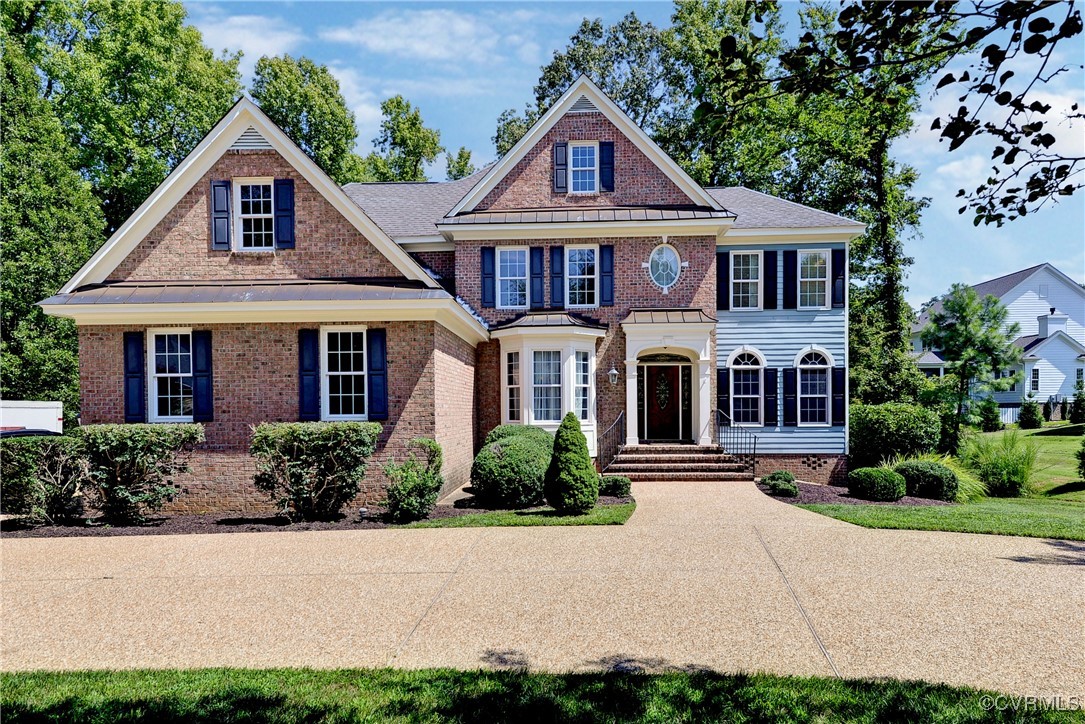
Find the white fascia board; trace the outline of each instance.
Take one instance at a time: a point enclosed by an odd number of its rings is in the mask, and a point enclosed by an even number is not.
[[[577,337],[594,338],[603,338],[606,334],[606,330],[602,329],[565,326],[567,327],[517,327],[490,331],[490,336],[494,339],[505,339],[522,337],[536,339],[543,339],[564,340]]]
[[[585,95],[594,102],[597,108],[691,199],[715,210],[724,210],[720,203],[700,186],[684,171],[592,81],[583,74],[510,150],[460,201],[447,215],[451,217],[474,209],[488,194],[570,109],[580,95]]]
[[[455,247],[453,243],[442,234],[435,234],[427,236],[395,237],[394,241],[407,251],[412,252],[454,251]]]
[[[1029,356],[1039,357],[1039,351],[1049,345],[1053,340],[1060,339],[1069,346],[1080,353],[1085,351],[1085,345],[1072,337],[1067,333],[1061,330],[1058,330],[1039,343],[1029,351]]]
[[[307,156],[248,98],[242,97],[184,160],[178,165],[133,214],[62,288],[59,293],[68,293],[84,285],[103,282],[225,153],[241,134],[251,126],[255,127],[289,163],[381,253],[409,279],[421,281],[432,289],[439,286],[424,270],[355,204],[336,183]]]
[[[400,300],[380,302],[361,302],[340,300],[169,304],[78,304],[42,306],[46,314],[73,319],[80,326],[123,324],[146,326],[158,324],[199,323],[205,324],[232,323],[404,321],[437,321],[473,345],[489,339],[489,332],[453,299],[438,300]]]
[[[1076,292],[1080,296],[1085,297],[1085,289],[1066,274],[1049,263],[1045,263],[1019,282],[999,298],[1001,299],[1009,297],[1021,287],[1025,285],[1034,277],[1042,271],[1046,270],[1051,272],[1069,288]]]
[[[842,227],[807,227],[785,228],[729,228],[721,240],[721,245],[732,243],[792,243],[805,242],[828,243],[847,243],[865,233],[866,229],[865,225]]]
[[[592,238],[622,236],[640,237],[675,236],[712,236],[719,240],[726,234],[734,219],[702,219],[643,221],[560,222],[552,223],[460,224],[441,225],[442,232],[453,240],[548,239],[555,238]]]

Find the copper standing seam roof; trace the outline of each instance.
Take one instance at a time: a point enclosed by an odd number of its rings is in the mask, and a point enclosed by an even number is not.
[[[700,309],[694,308],[648,308],[644,309],[632,309],[629,315],[622,320],[621,324],[671,324],[694,323],[717,323],[716,319],[710,316]]]
[[[495,211],[470,213],[442,219],[437,222],[438,226],[470,224],[563,223],[586,223],[636,221],[654,221],[708,219],[727,219],[735,217],[730,212],[698,207],[608,207]]]
[[[496,331],[505,329],[547,327],[575,327],[606,330],[607,325],[592,319],[572,313],[550,311],[552,312],[531,312],[520,315],[510,320],[491,326],[491,330]]]
[[[444,289],[429,289],[414,283],[391,282],[384,280],[367,279],[354,281],[292,280],[163,282],[121,282],[85,286],[71,293],[54,295],[40,302],[41,306],[108,304],[213,304],[247,302],[360,301],[422,300],[453,298]]]

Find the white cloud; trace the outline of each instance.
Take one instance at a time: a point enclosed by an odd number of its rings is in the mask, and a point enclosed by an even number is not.
[[[239,66],[243,82],[250,81],[257,60],[263,56],[274,56],[295,51],[307,39],[303,33],[280,18],[257,15],[225,15],[216,9],[210,9],[201,13],[195,13],[192,22],[200,31],[206,45],[218,52],[225,48],[231,52],[240,50],[244,53]]]
[[[383,12],[371,18],[358,20],[351,26],[328,29],[319,33],[322,40],[357,45],[372,53],[383,54],[414,60],[451,62],[461,59],[476,62],[486,62],[493,59],[497,53],[500,35],[482,16],[441,9],[395,10]]]
[[[333,64],[328,68],[340,84],[340,91],[347,105],[354,114],[359,136],[355,150],[363,156],[373,150],[372,140],[377,134],[382,116],[380,108],[380,99],[372,89],[372,82],[354,69],[338,64]]]

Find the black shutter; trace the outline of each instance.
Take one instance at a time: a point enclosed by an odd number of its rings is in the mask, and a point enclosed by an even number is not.
[[[730,294],[729,295],[730,277],[730,254],[726,251],[717,251],[716,258],[717,307],[718,310],[729,310]]]
[[[831,383],[831,391],[832,395],[831,408],[831,422],[833,426],[844,426],[846,423],[846,368],[842,367],[834,367],[831,371],[832,376]]]
[[[367,330],[367,342],[368,360],[367,364],[368,410],[368,420],[388,420],[387,364],[386,359],[386,329],[380,328]]]
[[[783,383],[783,426],[797,426],[798,420],[797,387],[797,370],[794,368],[784,368],[782,371]]]
[[[614,142],[599,142],[600,184],[601,191],[610,192],[614,191]]]
[[[600,275],[600,306],[614,306],[614,249],[613,245],[603,245],[599,247],[600,257],[599,261]]]
[[[775,427],[778,423],[778,377],[776,368],[766,368],[764,371],[764,425],[767,427]]]
[[[778,295],[777,262],[777,252],[773,250],[763,252],[763,282],[764,286],[763,293],[763,309],[768,310],[773,310],[777,309]]]
[[[798,265],[798,254],[796,250],[786,250],[782,252],[783,260],[783,282],[784,286],[783,293],[783,309],[797,309]]]
[[[230,251],[230,210],[231,182],[227,180],[212,180],[211,185],[211,213],[212,223],[211,246],[213,250]]]
[[[276,179],[274,183],[275,227],[275,248],[280,249],[290,249],[295,248],[294,179]]]
[[[145,394],[146,390],[145,379],[146,370],[144,362],[145,346],[145,336],[143,332],[125,332],[123,336],[124,356],[124,389],[125,423],[139,423],[146,422]]]
[[[212,339],[212,333],[208,331],[193,331],[191,336],[192,346],[192,362],[193,422],[206,422],[214,420],[213,407]]]
[[[319,331],[312,329],[302,329],[298,331],[299,351],[299,421],[316,421],[320,419],[320,389],[319,378],[320,372],[319,349]]]
[[[717,384],[716,405],[717,409],[724,413],[730,419],[730,368],[717,368],[716,374],[717,378]]]
[[[544,288],[544,251],[543,247],[533,247],[529,249],[530,261],[530,289],[529,293],[530,309],[541,309],[545,307]]]
[[[552,308],[563,308],[565,291],[564,286],[564,250],[563,246],[550,246],[550,303]]]
[[[568,193],[568,161],[567,152],[568,148],[567,143],[555,143],[553,149],[553,189],[554,193]]]
[[[846,265],[846,254],[844,249],[836,249],[831,252],[832,297],[832,308],[841,308],[845,307],[846,289],[845,277]]]
[[[484,308],[491,308],[495,306],[495,247],[481,247],[481,303]]]

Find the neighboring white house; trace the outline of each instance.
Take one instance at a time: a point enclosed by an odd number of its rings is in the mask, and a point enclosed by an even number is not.
[[[1023,399],[1031,392],[1038,402],[1057,402],[1072,396],[1076,380],[1085,377],[1085,288],[1048,262],[972,286],[981,297],[993,294],[1008,308],[1007,324],[1018,323],[1021,331],[1014,343],[1022,349],[1022,366],[1002,372],[1006,375],[1021,371],[1020,380],[1010,391],[993,394],[1003,411],[1003,421],[1015,421]],[[920,338],[921,331],[928,324],[931,313],[943,307],[940,300],[921,313],[912,330],[913,349],[920,369],[929,376],[939,376],[944,373],[945,363],[937,350],[925,349]]]

